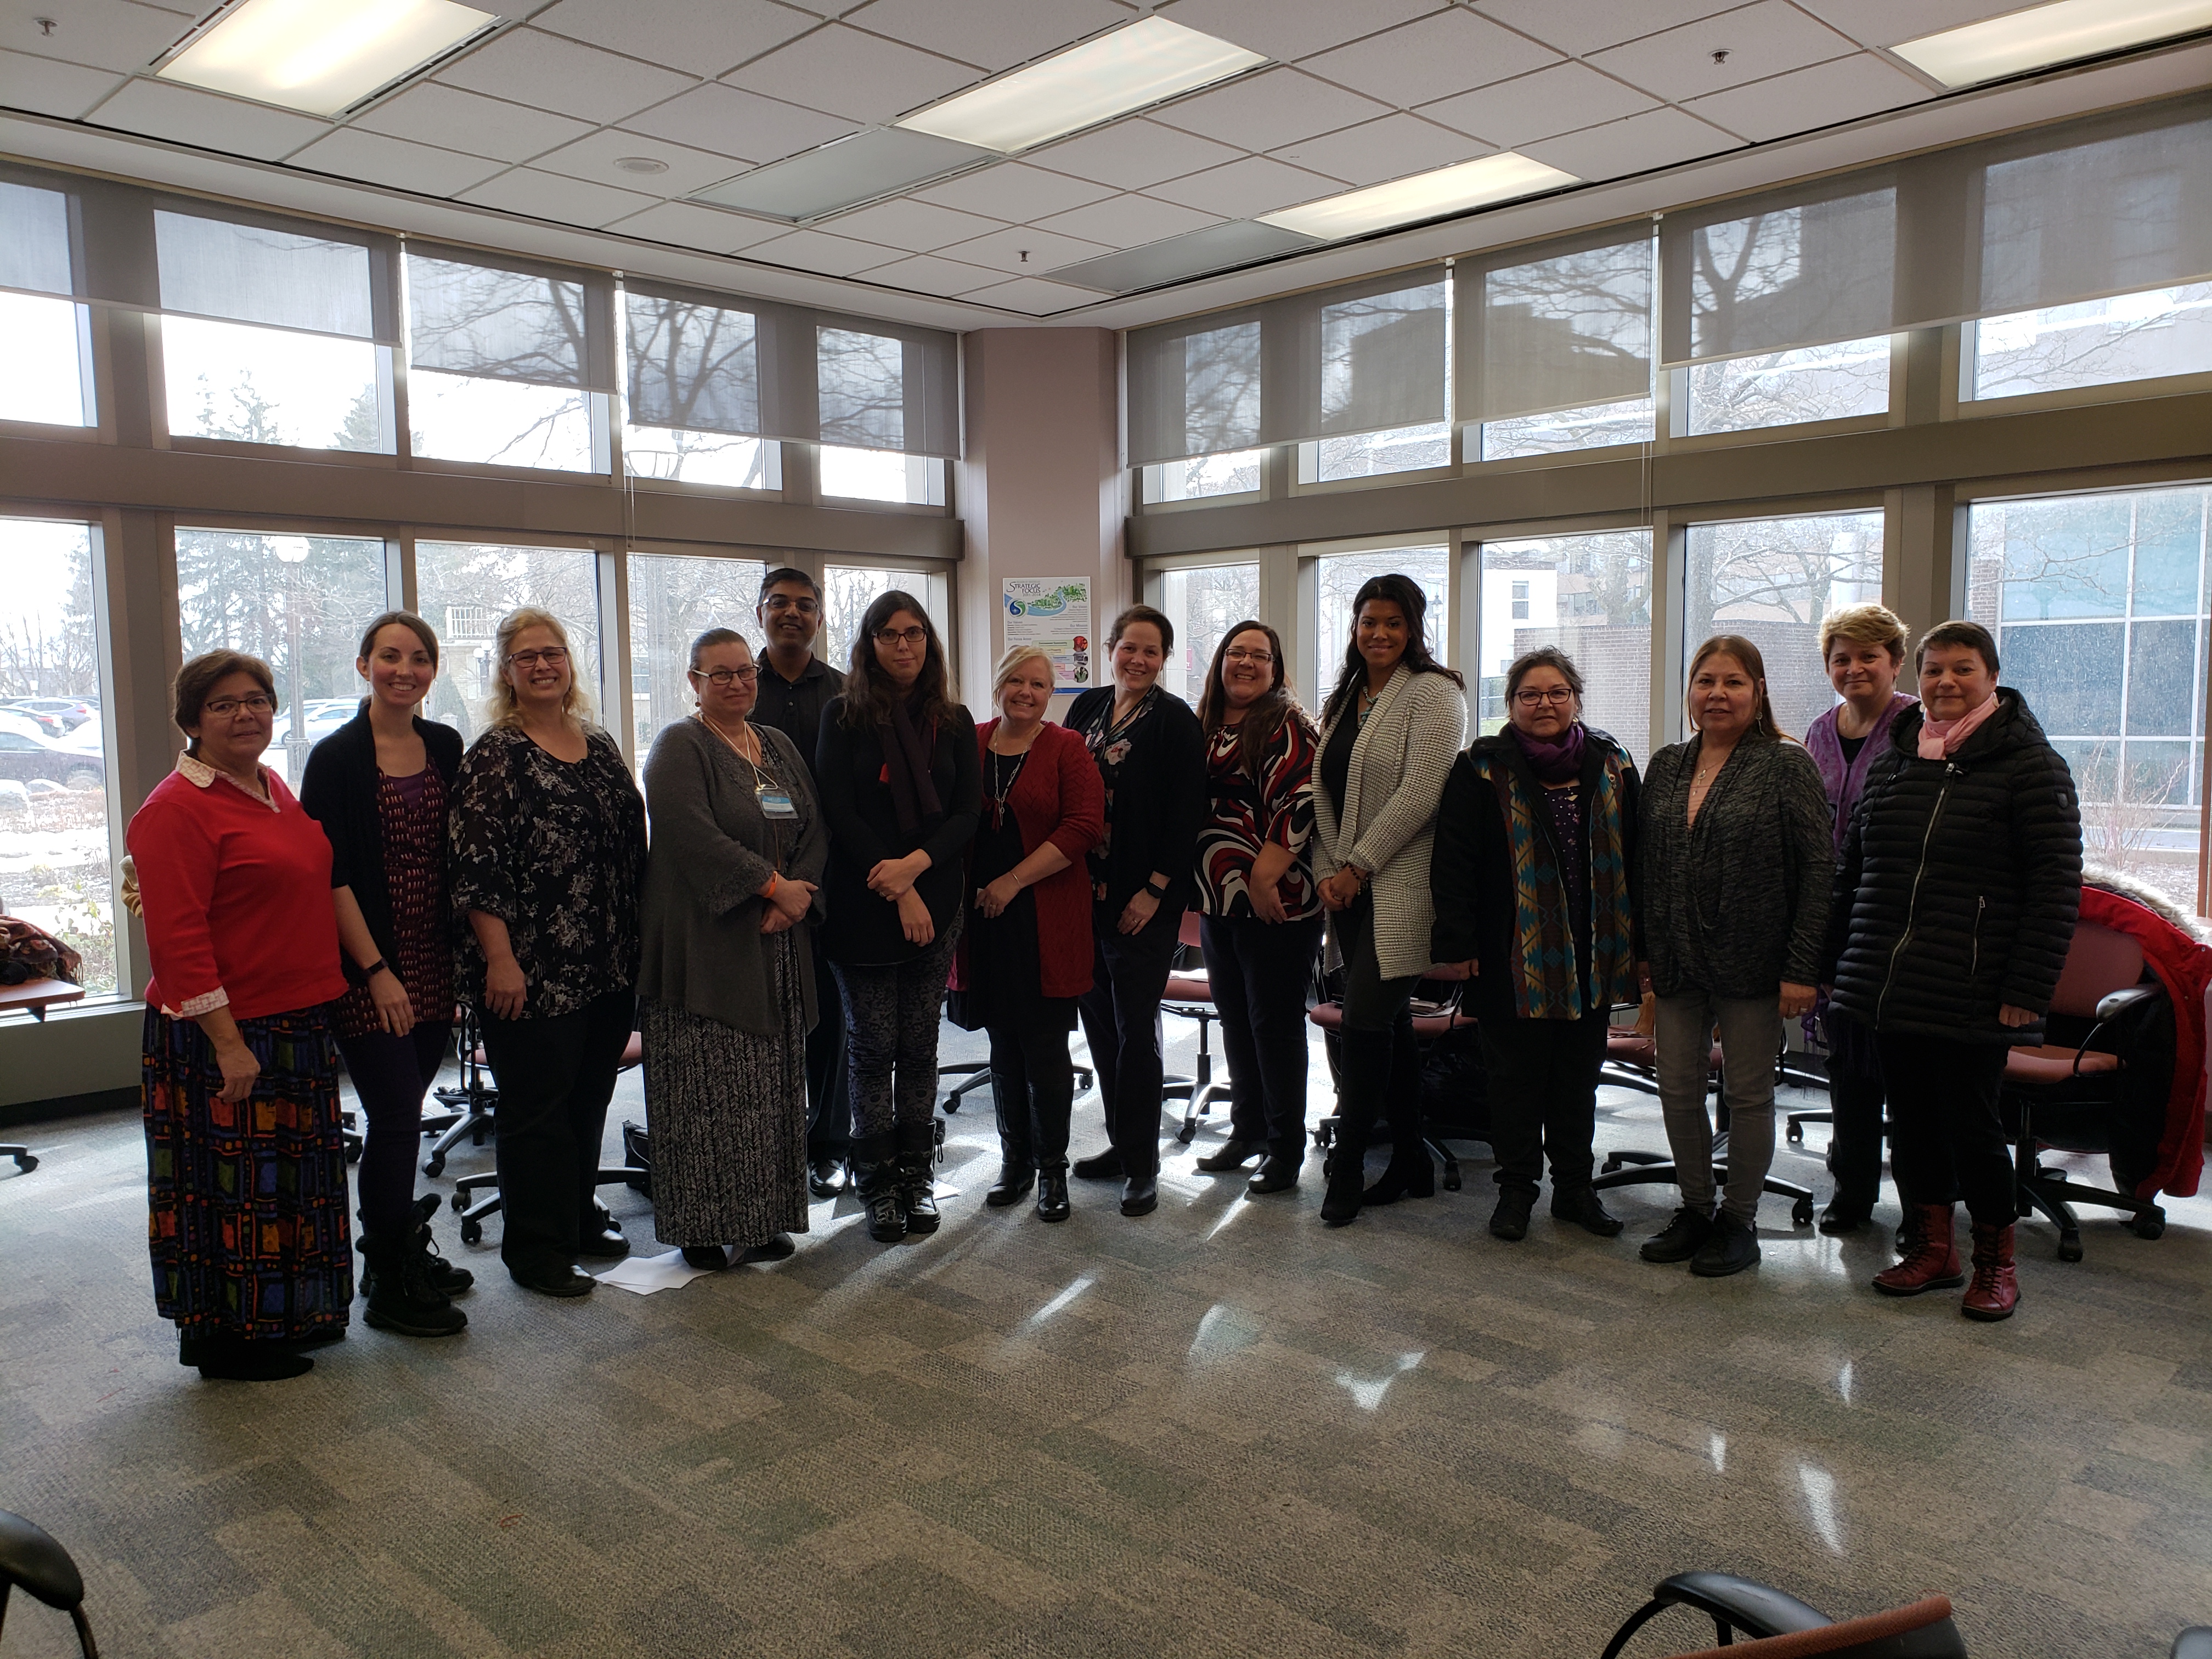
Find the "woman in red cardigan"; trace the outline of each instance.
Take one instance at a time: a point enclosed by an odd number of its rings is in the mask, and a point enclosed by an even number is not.
[[[984,791],[981,824],[970,848],[969,878],[975,913],[960,941],[951,981],[951,1016],[963,1029],[987,1030],[1002,1156],[1002,1171],[985,1199],[994,1208],[1017,1205],[1036,1183],[1039,1218],[1053,1223],[1068,1217],[1067,1151],[1073,1099],[1073,1071],[1067,1041],[1076,1022],[1076,999],[1091,985],[1091,887],[1083,859],[1103,833],[1103,783],[1081,737],[1043,720],[1054,689],[1054,665],[1042,648],[1012,647],[998,664],[993,690],[1000,716],[977,727]]]

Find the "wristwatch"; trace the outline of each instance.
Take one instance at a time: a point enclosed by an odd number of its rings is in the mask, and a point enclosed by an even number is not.
[[[364,982],[374,978],[376,973],[387,970],[387,962],[380,957],[376,961],[360,970]]]
[[[1168,887],[1166,883],[1156,877],[1146,884],[1145,890],[1150,893],[1157,899],[1163,899],[1167,896]]]

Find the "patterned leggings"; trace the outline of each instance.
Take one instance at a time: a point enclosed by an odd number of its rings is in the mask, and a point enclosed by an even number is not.
[[[854,1138],[890,1134],[896,1123],[927,1123],[933,1115],[938,1083],[938,1043],[941,1006],[957,944],[957,926],[940,933],[921,955],[893,968],[834,965],[846,1021],[852,1132]]]

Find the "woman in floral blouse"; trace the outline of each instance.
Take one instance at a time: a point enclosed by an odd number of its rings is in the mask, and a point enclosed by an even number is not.
[[[501,1259],[518,1284],[552,1296],[585,1295],[596,1282],[574,1265],[577,1255],[623,1256],[629,1243],[603,1222],[593,1200],[606,1109],[633,1024],[640,952],[639,892],[645,852],[644,806],[613,737],[588,721],[565,630],[550,612],[526,606],[503,618],[495,639],[500,676],[489,708],[491,725],[463,760],[451,823],[453,905],[465,921],[456,961],[461,997],[480,1014],[484,1050],[500,1088],[495,1152],[504,1214]]]
[[[1313,827],[1314,728],[1289,692],[1282,642],[1272,627],[1250,620],[1231,628],[1215,653],[1198,714],[1206,738],[1210,814],[1199,836],[1196,875],[1202,943],[1231,1078],[1231,1136],[1224,1146],[1197,1164],[1203,1171],[1228,1172],[1265,1153],[1247,1191],[1256,1196],[1295,1187],[1304,1147],[1307,1061],[1304,1032],[1307,992],[1323,927],[1323,912],[1307,853]]]

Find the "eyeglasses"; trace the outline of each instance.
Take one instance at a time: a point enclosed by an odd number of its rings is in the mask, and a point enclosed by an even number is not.
[[[725,668],[706,671],[693,669],[688,671],[693,677],[707,680],[718,689],[726,689],[733,683],[750,684],[756,683],[759,671],[757,665],[750,665],[740,668],[732,669]]]
[[[796,598],[776,592],[761,601],[761,608],[773,613],[796,609],[800,614],[810,616],[818,614],[819,608],[818,602],[811,597]]]
[[[527,669],[536,666],[542,661],[545,665],[557,667],[566,663],[570,654],[568,647],[556,647],[512,653],[507,659],[510,665]]]
[[[892,647],[902,643],[914,647],[925,645],[928,636],[927,629],[919,626],[901,629],[886,628],[877,630],[872,636],[877,643],[887,647]]]
[[[1532,708],[1547,702],[1563,707],[1570,703],[1577,694],[1570,687],[1561,686],[1546,690],[1525,688],[1515,692],[1515,701],[1522,707]]]
[[[1224,660],[1249,663],[1262,666],[1271,665],[1275,659],[1272,651],[1231,647],[1224,652]]]
[[[228,698],[210,701],[203,704],[202,711],[204,714],[223,719],[231,718],[241,710],[255,714],[272,712],[276,706],[274,698],[266,694],[258,692],[241,698]]]

